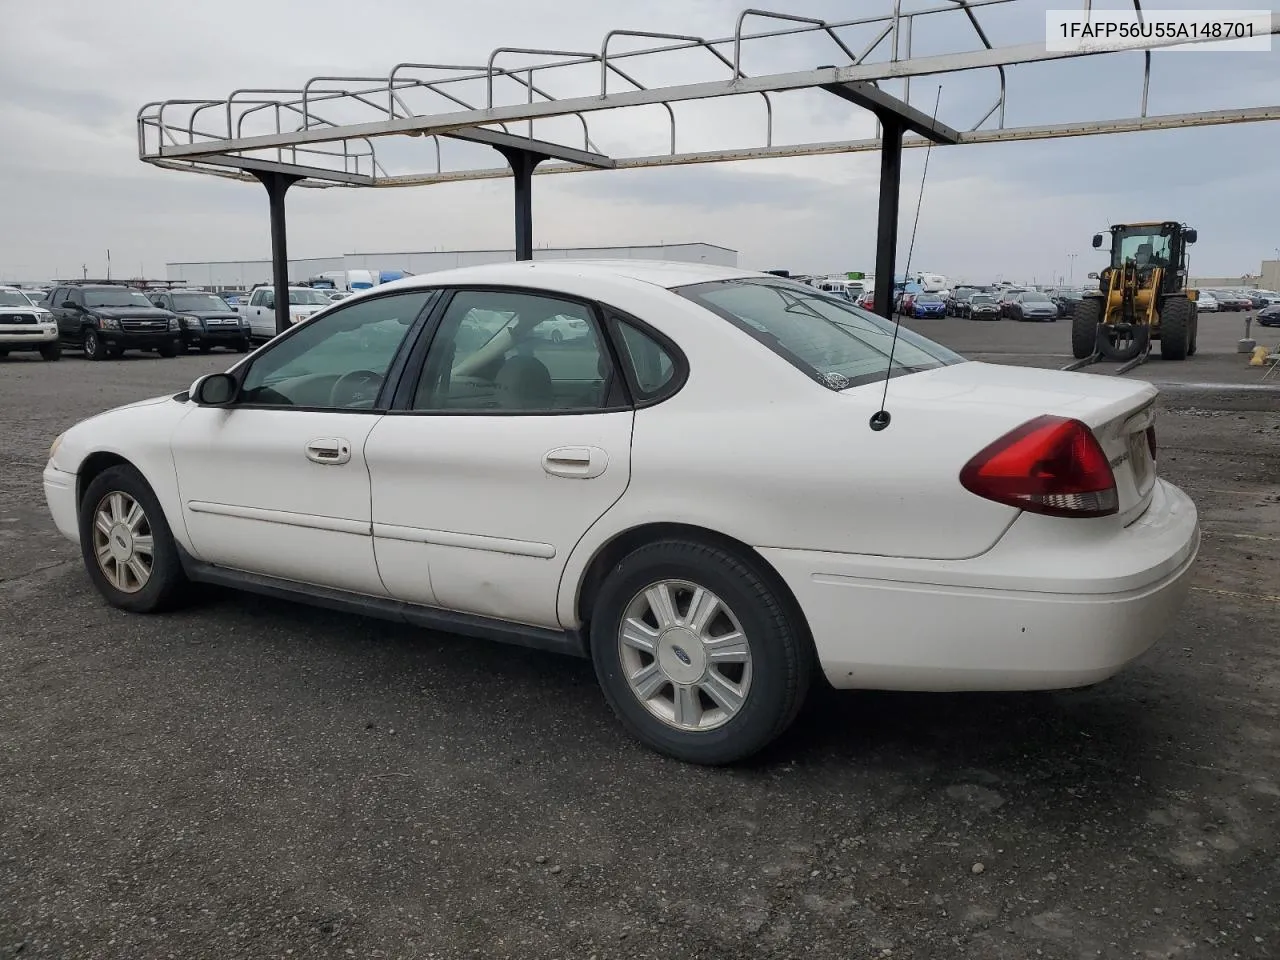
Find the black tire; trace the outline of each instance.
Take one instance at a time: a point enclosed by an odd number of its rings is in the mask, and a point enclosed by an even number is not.
[[[1190,341],[1187,353],[1188,357],[1194,356],[1198,348],[1198,311],[1193,302],[1192,307],[1192,321]]]
[[[108,346],[107,351],[108,356],[113,359],[118,359],[124,356],[125,350],[124,346],[120,344],[113,344]]]
[[[0,358],[7,357],[10,351],[6,348],[0,348]]]
[[[136,613],[157,612],[171,607],[185,597],[188,584],[171,531],[159,502],[143,476],[132,465],[122,464],[106,469],[90,483],[80,506],[79,517],[79,530],[83,561],[90,579],[103,597],[113,606]],[[153,542],[151,575],[145,584],[134,593],[119,589],[109,581],[98,560],[94,543],[94,518],[99,505],[111,494],[118,492],[128,495],[142,508]]]
[[[198,344],[198,350],[200,354],[208,354],[212,351],[212,346],[206,343]]]
[[[1102,320],[1103,310],[1103,301],[1099,298],[1086,297],[1076,304],[1072,317],[1072,329],[1071,338],[1072,352],[1075,359],[1084,359],[1093,355],[1098,335],[1098,327]]]
[[[1161,356],[1163,360],[1178,361],[1185,360],[1189,353],[1194,317],[1194,307],[1190,300],[1180,297],[1174,297],[1166,300],[1160,313],[1160,342]]]
[[[157,347],[157,352],[161,358],[173,358],[178,356],[179,350],[179,344],[174,341],[166,341]]]
[[[86,328],[83,333],[82,351],[86,359],[94,361],[100,361],[108,357],[108,349],[105,342],[94,328]]]
[[[718,547],[682,540],[665,540],[642,546],[621,560],[606,577],[591,612],[590,645],[597,676],[606,698],[628,733],[658,752],[686,762],[709,765],[729,764],[759,752],[787,729],[803,704],[814,669],[814,654],[805,626],[754,563]],[[720,598],[736,617],[747,640],[751,661],[751,677],[745,700],[734,715],[720,725],[702,732],[680,730],[653,715],[629,686],[619,648],[619,629],[628,604],[647,587],[659,580],[683,580],[702,586]]]
[[[238,353],[246,353],[250,351],[252,347],[251,341],[248,338],[239,342],[235,347],[235,351]]]
[[[40,345],[39,352],[43,360],[48,361],[56,361],[61,359],[61,344],[57,340],[49,343]]]

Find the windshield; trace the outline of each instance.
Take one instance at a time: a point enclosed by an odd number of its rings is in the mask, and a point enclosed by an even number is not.
[[[208,311],[228,312],[229,308],[226,302],[221,298],[212,294],[173,294],[174,309],[181,311]]]
[[[749,278],[690,285],[674,291],[723,317],[821,384],[837,391],[894,376],[965,362],[961,356],[905,328],[900,327],[891,370],[887,364],[896,325],[849,303],[797,283]]]
[[[84,290],[85,305],[89,307],[137,307],[154,308],[153,304],[141,293],[135,290],[125,289],[114,289],[110,290]]]
[[[976,294],[969,298],[969,302],[972,304],[994,304],[996,301],[993,296],[985,294]]]
[[[17,291],[0,291],[0,306],[5,306],[28,307],[32,305],[31,301],[26,298],[23,294]]]
[[[942,298],[934,294],[924,294],[916,296],[916,302],[921,303],[941,303],[943,302]]]
[[[1170,266],[1171,237],[1161,235],[1158,227],[1135,228],[1116,230],[1113,237],[1113,265],[1117,266],[1127,260],[1134,260],[1138,266],[1154,265],[1159,266]]]
[[[1048,297],[1044,294],[1039,292],[1027,292],[1019,295],[1019,300],[1024,303],[1041,302],[1050,302]]]
[[[289,303],[295,305],[326,305],[332,302],[326,294],[318,290],[312,290],[290,290],[289,295]]]

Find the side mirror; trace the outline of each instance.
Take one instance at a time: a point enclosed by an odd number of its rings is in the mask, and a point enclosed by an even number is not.
[[[1099,279],[1099,274],[1096,272],[1091,272],[1087,275],[1088,279],[1095,280]]]
[[[228,373],[213,373],[197,379],[192,385],[189,391],[190,398],[199,405],[206,406],[222,406],[228,404],[234,399],[238,386],[235,378]]]
[[[1193,229],[1189,229],[1184,234],[1184,239],[1185,243],[1190,244],[1196,243],[1198,236],[1197,230]]]
[[[72,301],[68,299],[64,301],[61,305],[61,309],[75,310],[79,309],[76,304]]]
[[[1101,233],[1094,235],[1092,239],[1092,246],[1095,248],[1099,248],[1102,246],[1102,242],[1103,238]]]

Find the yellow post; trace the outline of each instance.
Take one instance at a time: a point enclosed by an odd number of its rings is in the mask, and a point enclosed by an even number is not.
[[[1268,348],[1261,346],[1254,347],[1249,365],[1252,366],[1264,366],[1265,360],[1269,353]]]

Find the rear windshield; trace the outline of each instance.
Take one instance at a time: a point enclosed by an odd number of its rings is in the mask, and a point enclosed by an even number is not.
[[[838,390],[870,383],[892,377],[963,362],[965,358],[907,329],[900,327],[891,372],[888,363],[895,325],[848,302],[800,284],[781,280],[745,278],[684,286],[674,291],[724,318],[824,386]]]

